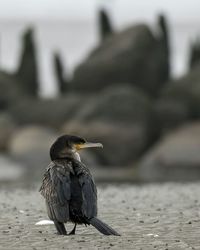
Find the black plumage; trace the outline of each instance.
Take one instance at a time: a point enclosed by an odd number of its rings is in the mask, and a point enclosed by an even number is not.
[[[75,224],[74,228],[70,234],[75,234],[76,226],[78,224],[92,225],[102,233],[106,235],[119,235],[116,231],[106,224],[101,221],[97,218],[97,189],[91,174],[89,170],[80,160],[77,150],[88,147],[97,146],[101,146],[101,144],[95,144],[87,143],[84,139],[74,136],[65,135],[58,138],[56,142],[52,146],[50,150],[51,162],[45,172],[42,184],[40,191],[46,201],[47,211],[49,218],[54,221],[58,234],[66,235],[67,233],[64,224],[70,221]]]

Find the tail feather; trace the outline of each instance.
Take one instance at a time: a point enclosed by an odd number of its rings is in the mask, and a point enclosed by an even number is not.
[[[95,216],[93,219],[92,217],[89,221],[89,223],[93,226],[100,232],[105,235],[111,235],[120,236],[120,234],[118,233],[108,225],[97,218]]]
[[[63,235],[67,235],[67,234],[64,224],[60,222],[56,221],[54,221],[54,224],[57,230],[58,234]]]

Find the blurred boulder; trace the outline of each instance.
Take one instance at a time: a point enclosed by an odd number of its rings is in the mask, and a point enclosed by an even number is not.
[[[89,168],[99,165],[98,159],[97,158],[95,154],[92,150],[83,150],[79,152],[80,154],[81,161],[87,166],[91,167]]]
[[[185,181],[200,180],[200,122],[196,122],[194,123],[188,124],[175,130],[167,135],[166,135],[143,157],[138,166],[138,175],[141,181]]]
[[[84,137],[88,140],[102,142],[105,148],[103,149],[92,149],[98,157],[100,164],[105,165],[114,165],[123,166],[128,164],[139,157],[144,150],[145,150],[155,137],[155,133],[154,118],[152,110],[151,102],[148,97],[136,88],[123,84],[124,85],[110,87],[106,89],[98,94],[99,98],[96,96],[85,104],[79,112],[74,117],[71,122],[67,120],[66,124],[62,127],[65,133],[73,133]]]
[[[73,94],[69,94],[58,99],[36,99],[24,98],[20,100],[9,108],[9,112],[15,119],[19,124],[39,124],[47,126],[56,127],[60,127],[63,122],[72,117],[77,110],[79,110],[87,97],[88,96],[82,96]]]
[[[6,151],[10,142],[10,140],[12,137],[16,129],[16,125],[13,119],[8,114],[4,113],[0,113],[0,151]]]
[[[5,155],[0,154],[0,182],[16,181],[22,179],[24,176],[24,170],[22,166],[11,159]]]
[[[178,100],[171,98],[173,99],[166,99],[168,98],[163,99],[162,97],[160,98],[154,102],[154,107],[155,113],[157,117],[157,121],[156,125],[161,134],[164,134],[190,120],[190,114],[189,107],[184,103]]]
[[[38,126],[26,126],[16,131],[17,132],[13,136],[10,142],[10,146],[9,150],[12,157],[17,160],[26,164],[27,167],[33,167],[36,169],[35,170],[44,168],[48,165],[50,160],[49,151],[51,144],[55,141],[58,136],[58,134],[53,130],[46,127]]]
[[[92,92],[100,90],[110,85],[124,82],[128,82],[140,88],[145,92],[155,96],[163,84],[163,63],[167,63],[163,59],[163,50],[160,45],[160,38],[155,37],[147,25],[136,25],[106,38],[102,44],[94,50],[86,60],[82,64],[78,66],[74,73],[74,77],[71,83],[71,88],[78,91],[88,92]]]
[[[164,101],[171,102],[177,102],[182,103],[183,106],[189,110],[189,113],[190,119],[196,118],[200,118],[200,64],[195,65],[190,72],[184,76],[176,80],[170,81],[163,89],[160,95],[160,99]]]

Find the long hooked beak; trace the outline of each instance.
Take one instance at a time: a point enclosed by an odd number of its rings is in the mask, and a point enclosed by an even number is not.
[[[100,143],[95,143],[87,142],[83,144],[77,144],[76,147],[77,151],[78,150],[86,148],[99,147],[103,148],[103,145]]]

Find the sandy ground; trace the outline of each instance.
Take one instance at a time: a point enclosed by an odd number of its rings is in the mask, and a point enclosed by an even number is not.
[[[15,249],[33,250],[40,249],[121,249],[147,250],[156,249],[162,250],[200,249],[200,183],[194,184],[174,184],[134,186],[132,185],[112,185],[99,187],[99,217],[112,226],[121,233],[121,237],[107,236],[103,236],[91,226],[86,228],[82,225],[78,226],[77,235],[73,236],[60,236],[56,235],[54,225],[36,226],[35,223],[43,219],[47,219],[43,198],[39,194],[36,187],[30,190],[18,189],[14,190],[12,189],[6,190],[5,188],[0,191],[0,249],[10,250]],[[67,225],[69,231],[72,227],[72,223]]]

